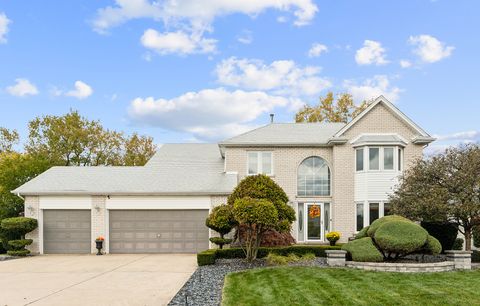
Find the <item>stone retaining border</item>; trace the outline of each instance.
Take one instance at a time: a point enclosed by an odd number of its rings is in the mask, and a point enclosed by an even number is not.
[[[455,270],[455,263],[451,261],[440,262],[432,263],[405,263],[367,262],[360,262],[346,261],[346,267],[354,268],[373,271],[394,272],[412,273],[431,272],[444,272],[451,271]]]

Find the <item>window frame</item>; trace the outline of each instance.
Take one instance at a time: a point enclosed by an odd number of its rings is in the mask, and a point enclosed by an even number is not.
[[[366,171],[365,162],[365,152],[368,151],[368,147],[358,147],[360,148],[355,148],[355,168],[356,172],[362,172]],[[362,156],[362,169],[359,170],[358,167],[358,156],[361,156]],[[359,151],[361,151],[361,155],[359,153]]]
[[[363,208],[363,228],[367,226],[371,225],[370,218],[370,204],[378,204],[379,216],[378,218],[381,218],[385,216],[384,211],[385,204],[391,203],[386,200],[369,200],[367,201],[358,201],[354,202],[355,204],[355,233],[359,232],[358,228],[357,211],[357,206],[362,204]]]
[[[246,172],[247,176],[254,175],[263,174],[269,176],[273,176],[274,174],[274,156],[273,151],[270,151],[266,150],[264,151],[247,151],[246,170]],[[271,169],[270,173],[264,173],[263,170],[263,153],[270,153],[270,165]],[[252,153],[256,154],[257,164],[257,168],[255,173],[251,173],[249,172],[250,164],[250,154]]]
[[[380,170],[385,171],[395,171],[395,148],[398,148],[396,147],[389,146],[385,146],[380,150],[383,152],[382,157],[382,161],[381,163],[382,169]],[[392,151],[392,168],[388,169],[385,168],[385,150],[387,149],[391,149]]]
[[[300,198],[331,197],[332,195],[333,176],[331,168],[327,160],[320,156],[316,155],[312,155],[305,158],[298,164],[296,174],[296,197]],[[303,194],[305,195],[300,195],[299,182],[299,170],[303,163],[310,158],[318,158],[324,161],[325,164],[327,168],[328,174],[328,194],[320,195],[311,195]]]
[[[368,149],[368,171],[374,172],[381,171],[383,170],[381,168],[382,164],[381,162],[383,159],[381,147],[377,146],[369,146]],[[378,151],[378,169],[371,169],[370,151],[373,149],[377,149]]]

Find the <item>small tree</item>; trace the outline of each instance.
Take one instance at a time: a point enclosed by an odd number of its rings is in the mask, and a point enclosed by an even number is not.
[[[247,261],[252,261],[257,257],[258,247],[259,249],[262,234],[266,231],[277,226],[279,221],[278,213],[272,202],[262,199],[256,199],[245,197],[247,198],[237,199],[234,203],[233,208],[233,212],[235,219],[239,224],[240,226],[244,226],[245,231],[244,236],[245,236],[244,241],[240,241],[245,253]]]
[[[2,230],[6,232],[11,235],[18,235],[22,239],[16,240],[12,240],[8,241],[8,245],[10,249],[6,253],[13,256],[25,256],[31,252],[25,249],[26,246],[32,244],[33,240],[31,239],[25,239],[25,235],[30,232],[37,228],[38,224],[36,219],[24,217],[15,217],[13,218],[9,218],[2,220],[1,225]]]
[[[235,227],[236,223],[234,218],[232,210],[232,206],[223,204],[212,209],[210,214],[206,220],[206,226],[215,231],[219,233],[220,237],[214,237],[210,238],[211,242],[219,246],[220,249],[223,249],[223,246],[232,242],[232,239],[227,239],[223,236],[227,234]]]
[[[472,230],[475,226],[480,226],[480,147],[477,143],[458,147],[453,147],[448,149],[443,153],[425,160],[418,160],[415,165],[408,170],[402,179],[400,185],[390,199],[393,212],[418,221],[451,222],[458,226],[459,231],[464,234],[466,250],[471,250]]]

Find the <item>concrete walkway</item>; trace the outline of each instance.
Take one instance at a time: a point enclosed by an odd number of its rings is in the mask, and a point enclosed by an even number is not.
[[[88,255],[44,255],[0,262],[0,305],[70,305],[166,305],[197,268],[195,255],[175,254],[156,254],[154,255],[106,255],[102,256]]]

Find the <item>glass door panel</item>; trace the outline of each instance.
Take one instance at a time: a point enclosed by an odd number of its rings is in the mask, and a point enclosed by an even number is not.
[[[308,204],[307,207],[307,217],[306,215],[307,221],[307,240],[322,240],[322,204]]]

